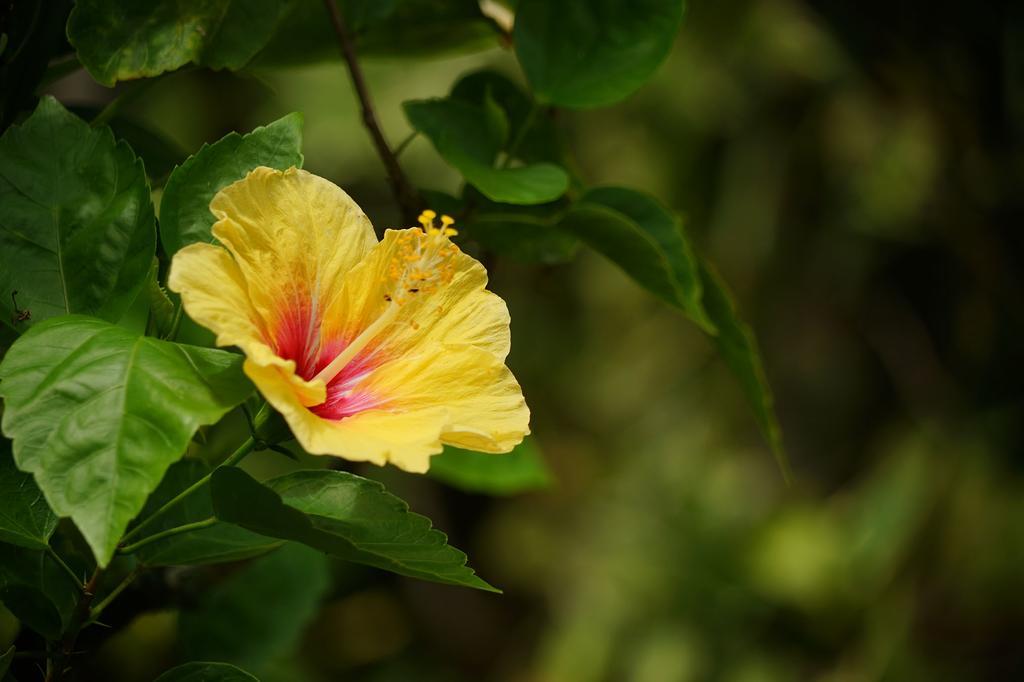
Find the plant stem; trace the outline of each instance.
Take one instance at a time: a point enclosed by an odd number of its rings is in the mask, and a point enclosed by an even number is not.
[[[96,622],[99,616],[107,606],[115,600],[134,580],[138,575],[140,568],[136,567],[126,575],[124,579],[102,600],[90,610],[86,625]]]
[[[513,160],[529,129],[532,126],[540,107],[534,99],[529,110],[514,138],[509,145],[506,151],[506,156],[502,164],[501,168],[507,168]]]
[[[209,518],[175,527],[162,531],[146,537],[134,543],[120,546],[117,551],[121,554],[130,554],[151,543],[159,540],[189,531],[201,529],[211,526],[217,522],[216,518],[211,516]]]
[[[61,558],[52,547],[47,546],[47,553],[67,574],[71,578],[75,584],[81,588],[83,584],[82,578],[77,575]]]
[[[413,129],[399,144],[394,151],[394,155],[397,159],[408,146],[412,142],[418,137],[419,131]]]
[[[347,64],[353,87],[360,102],[363,122],[367,129],[386,170],[394,197],[407,224],[415,224],[421,202],[416,192],[404,174],[380,127],[357,55],[343,18],[335,0],[323,0],[329,14],[343,56]]]
[[[122,545],[135,536],[172,508],[207,484],[212,476],[212,472],[197,481],[160,507],[152,514],[123,536],[121,541]],[[239,462],[255,448],[256,442],[254,438],[250,437],[233,453],[220,464],[217,468],[233,466]]]
[[[124,105],[139,97],[155,83],[157,79],[146,79],[148,80],[137,81],[125,86],[123,90],[94,117],[90,123],[91,126],[96,127],[107,124],[120,110]]]
[[[103,573],[103,569],[97,567],[83,588],[68,627],[60,643],[60,647],[49,663],[45,682],[58,682],[62,679],[67,669],[65,664],[74,651],[79,632],[87,622],[89,617],[91,604],[96,592],[97,585]]]

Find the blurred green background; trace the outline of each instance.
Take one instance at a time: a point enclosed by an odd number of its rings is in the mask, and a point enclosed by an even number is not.
[[[491,261],[492,288],[508,301],[513,321],[512,367],[533,410],[533,432],[557,482],[545,491],[504,498],[473,495],[391,469],[363,468],[435,521],[503,597],[429,584],[341,564],[296,546],[249,564],[147,574],[124,598],[123,612],[146,612],[104,645],[89,674],[97,680],[147,680],[179,657],[231,659],[268,680],[591,682],[959,680],[1024,680],[1024,304],[1024,155],[1024,13],[1018,4],[693,0],[670,59],[641,91],[613,108],[558,115],[584,179],[645,189],[685,215],[690,236],[719,266],[759,337],[794,469],[794,485],[785,487],[734,380],[700,331],[591,251],[562,267]],[[238,75],[193,70],[163,78],[131,100],[121,115],[162,134],[183,156],[233,130],[246,131],[294,110],[304,113],[306,168],[346,188],[381,229],[398,218],[340,60],[316,66]],[[395,144],[410,132],[399,103],[444,94],[461,74],[487,66],[522,80],[510,53],[500,48],[428,61],[368,60],[365,67],[388,138]],[[420,187],[455,192],[458,178],[421,138],[403,152],[402,165]],[[49,88],[68,106],[100,107],[113,96],[79,71]],[[252,467],[280,467],[281,458],[269,454]]]

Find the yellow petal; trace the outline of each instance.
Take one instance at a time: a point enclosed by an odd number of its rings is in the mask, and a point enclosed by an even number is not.
[[[500,359],[477,347],[445,345],[437,348],[434,353],[405,356],[382,365],[353,387],[353,391],[388,397],[385,408],[396,412],[442,406],[446,411],[446,420],[440,432],[441,442],[482,451],[498,453],[511,451],[529,432],[529,413],[518,382]]]
[[[295,362],[279,357],[265,341],[269,337],[264,320],[251,304],[244,277],[232,257],[225,249],[208,244],[196,243],[183,248],[174,255],[167,285],[181,295],[184,308],[195,321],[215,332],[217,346],[238,346],[254,364],[275,368],[285,377],[292,390],[305,404],[315,405],[325,401],[325,388],[322,382],[310,383],[295,375]]]
[[[338,455],[350,460],[371,462],[380,465],[390,462],[410,472],[427,471],[430,456],[439,453],[445,443],[487,452],[509,452],[528,433],[529,412],[517,382],[502,362],[486,351],[470,346],[448,346],[437,356],[420,355],[400,358],[377,368],[356,385],[353,390],[386,397],[383,405],[339,420],[322,418],[303,406],[292,389],[286,372],[277,367],[265,367],[246,361],[245,371],[272,405],[286,418],[298,442],[310,453]]]
[[[509,314],[503,299],[484,289],[488,276],[482,265],[445,240],[455,253],[449,257],[453,275],[451,281],[430,292],[425,291],[407,295],[393,322],[377,342],[380,354],[394,357],[390,349],[401,349],[402,354],[428,352],[442,344],[472,345],[486,350],[503,361],[510,349]],[[355,338],[372,321],[380,317],[390,305],[389,297],[394,296],[388,270],[400,256],[402,235],[423,240],[422,230],[415,228],[407,230],[387,230],[381,243],[344,278],[342,287],[325,312],[324,337]]]
[[[266,325],[266,331],[277,340],[283,327],[300,327],[304,333],[314,334],[326,300],[340,288],[343,276],[377,244],[371,224],[356,203],[342,190],[327,180],[295,168],[283,172],[260,166],[243,179],[221,190],[211,202],[210,210],[218,219],[212,230],[214,236],[230,250],[246,284],[252,306]]]

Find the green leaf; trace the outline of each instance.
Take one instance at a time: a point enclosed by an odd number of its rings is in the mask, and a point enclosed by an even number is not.
[[[452,87],[451,98],[482,106],[489,98],[501,108],[508,119],[510,144],[517,143],[513,156],[525,162],[548,161],[558,164],[564,164],[566,153],[564,142],[548,111],[541,111],[519,87],[506,77],[494,71],[484,70],[465,75]]]
[[[462,199],[434,190],[420,190],[428,206],[439,212],[462,217],[456,226],[460,232],[455,241],[461,244],[468,240],[474,241],[488,251],[525,263],[559,264],[571,261],[580,243],[575,237],[558,227],[558,218],[568,204],[564,199],[555,203],[532,206],[521,206],[492,202],[470,186],[465,185]]]
[[[472,207],[458,226],[461,238],[472,238],[486,249],[521,262],[531,263],[558,264],[570,261],[577,251],[579,241],[566,231],[558,228],[558,220],[566,205],[565,200],[554,203],[531,206],[519,206],[492,202],[468,185],[464,193],[464,202]]]
[[[752,408],[759,425],[778,462],[784,477],[789,478],[789,468],[781,440],[781,432],[774,412],[773,399],[753,332],[738,316],[730,295],[721,280],[708,265],[695,256],[677,218],[652,197],[625,188],[605,187],[590,190],[563,216],[560,226],[617,264],[636,281],[656,295],[684,312],[712,337],[723,359],[737,377]]]
[[[145,2],[125,2],[121,0],[77,0],[68,21],[67,34],[83,65],[98,82],[111,87],[118,81],[154,76],[192,63],[213,68],[237,70],[243,67],[266,45],[289,4],[278,0],[204,0],[200,2],[181,2],[177,0],[149,0]]]
[[[569,178],[563,169],[553,164],[544,162],[509,168],[495,168],[494,164],[507,139],[508,123],[501,109],[492,103],[481,105],[455,99],[434,99],[404,102],[403,107],[410,124],[430,140],[441,157],[462,173],[466,180],[491,200],[511,204],[538,204],[552,201],[563,195],[568,188]]]
[[[11,452],[11,442],[3,438],[0,442],[0,501],[0,541],[32,549],[45,549],[58,521],[31,476],[18,470],[15,466]]]
[[[213,423],[250,394],[253,388],[241,371],[241,356],[224,351],[193,347],[138,336],[103,321],[78,315],[54,319],[33,327],[13,345],[0,365],[0,394],[5,398],[2,431],[14,440],[14,458],[20,469],[31,472],[54,512],[72,518],[91,547],[99,564],[106,565],[130,520],[141,510],[149,493],[154,490],[170,464],[181,457],[186,446],[200,425]]]
[[[160,207],[160,235],[165,252],[170,256],[189,243],[214,241],[210,231],[215,221],[209,209],[210,202],[216,193],[226,186],[243,178],[253,169],[259,166],[266,166],[281,170],[302,165],[302,114],[292,113],[266,126],[257,128],[245,136],[233,132],[211,145],[206,145],[173,171],[166,185]]]
[[[652,197],[636,191],[617,187],[604,187],[590,190],[561,220],[560,227],[573,235],[620,266],[628,275],[660,298],[683,311],[707,332],[714,333],[715,327],[704,308],[702,284],[696,259],[678,219]]]
[[[298,544],[290,543],[268,555],[254,561],[203,595],[198,608],[182,611],[179,618],[180,638],[186,658],[201,660],[217,659],[256,669],[287,655],[294,649],[305,627],[315,614],[319,603],[330,586],[330,573],[327,559],[323,554]]]
[[[571,108],[589,108],[611,104],[628,96],[647,80],[669,53],[682,18],[683,0],[519,0],[513,36],[518,59],[538,99],[543,102]]]
[[[146,293],[148,304],[148,311],[153,333],[163,338],[167,338],[175,328],[176,308],[168,293],[160,283],[158,278],[159,270],[159,261],[154,258],[146,286]]]
[[[737,377],[749,402],[753,408],[756,420],[774,455],[785,480],[790,481],[790,466],[783,446],[781,430],[774,409],[774,397],[766,376],[756,338],[751,328],[740,319],[732,296],[718,274],[709,263],[701,261],[700,272],[704,287],[704,304],[710,318],[719,331],[713,338],[720,354],[726,363]]]
[[[548,488],[552,482],[552,476],[533,439],[528,437],[509,454],[493,454],[468,451],[448,446],[442,454],[431,458],[429,475],[445,483],[466,491],[494,495],[511,495]]]
[[[255,534],[232,524],[218,523],[213,526],[171,536],[143,546],[134,554],[140,562],[152,566],[209,564],[243,559],[263,554],[280,546],[282,541]],[[181,491],[211,471],[204,462],[195,458],[186,458],[171,465],[160,484],[148,500],[140,517],[146,518]],[[214,516],[209,487],[204,487],[186,498],[150,525],[146,533],[133,541],[140,541],[156,533],[189,523],[200,521]]]
[[[193,662],[178,666],[167,671],[158,677],[155,682],[258,682],[257,678],[241,669],[225,663],[215,662]]]
[[[213,502],[217,517],[262,534],[303,543],[337,557],[416,578],[492,591],[497,591],[478,577],[466,564],[466,555],[448,544],[445,534],[432,528],[429,519],[411,512],[404,501],[388,493],[380,483],[339,471],[298,471],[261,484],[240,469],[228,467],[215,470],[212,479]]]
[[[480,10],[478,0],[342,0],[338,4],[360,57],[421,57],[452,54],[493,47],[496,43],[496,33]],[[254,67],[296,65],[339,59],[338,41],[330,23],[322,0],[290,0],[288,9],[268,45],[252,62]]]
[[[11,545],[0,545],[0,600],[21,622],[49,639],[57,639],[71,620],[81,588],[45,550],[33,550]]]
[[[15,312],[11,295],[16,289],[18,308],[29,312],[30,319],[17,325],[18,329],[54,316],[72,313],[89,313],[114,322],[124,314],[143,286],[155,248],[154,214],[143,165],[124,142],[116,142],[108,128],[95,129],[65,110],[54,98],[46,96],[24,124],[10,128],[0,139],[0,310],[4,324],[10,324]]]

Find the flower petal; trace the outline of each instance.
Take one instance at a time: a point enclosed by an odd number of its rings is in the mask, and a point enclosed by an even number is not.
[[[390,462],[407,471],[423,472],[428,469],[430,456],[441,452],[444,443],[495,453],[508,452],[529,432],[529,414],[519,386],[509,370],[489,352],[472,346],[447,346],[439,355],[404,357],[384,364],[367,374],[353,391],[382,397],[382,405],[339,420],[324,419],[302,406],[281,368],[265,367],[246,361],[245,371],[272,405],[284,415],[300,445],[310,453],[338,455],[350,460],[371,462],[380,465]]]
[[[181,294],[183,307],[196,322],[215,332],[217,346],[238,346],[253,363],[278,369],[305,404],[313,405],[322,403],[327,396],[322,382],[310,383],[295,374],[295,362],[279,357],[264,340],[268,337],[263,318],[254,308],[249,297],[245,279],[235,261],[225,249],[205,243],[194,243],[175,253],[168,279],[168,287]]]
[[[439,344],[472,345],[485,350],[503,361],[510,349],[509,314],[503,299],[484,289],[487,283],[487,272],[480,263],[451,245],[456,250],[452,258],[453,275],[451,281],[432,292],[409,295],[394,321],[375,344],[380,355],[394,357],[387,349],[401,349],[403,354],[436,350]],[[383,239],[344,279],[341,289],[326,311],[323,332],[325,339],[335,338],[354,339],[371,322],[381,316],[389,304],[389,268],[400,256],[400,239],[404,234],[420,238],[421,230],[414,228],[406,230],[387,230]]]
[[[221,190],[211,202],[210,209],[219,220],[212,228],[213,235],[230,250],[243,277],[252,306],[263,321],[268,343],[282,356],[302,361],[292,355],[308,345],[306,341],[318,332],[325,301],[340,288],[344,275],[370,252],[377,242],[371,224],[356,203],[341,189],[327,180],[295,168],[283,171],[259,167],[237,182]]]

